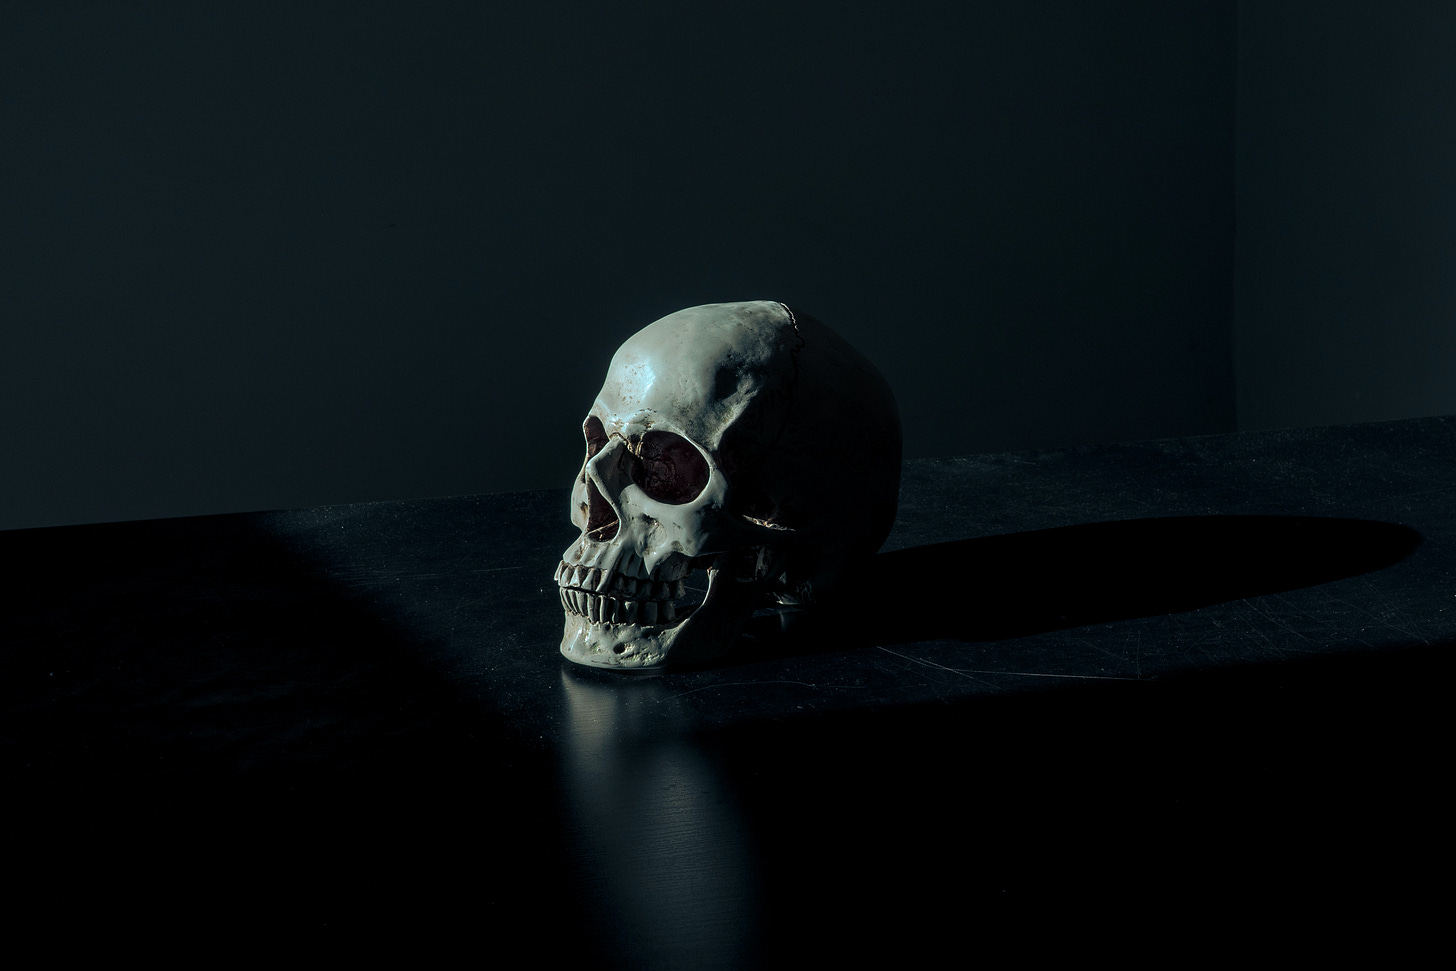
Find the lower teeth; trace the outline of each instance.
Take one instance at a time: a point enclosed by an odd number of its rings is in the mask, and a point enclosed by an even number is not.
[[[637,626],[651,626],[671,624],[681,621],[700,606],[705,593],[698,589],[685,589],[683,581],[679,579],[661,584],[643,580],[641,593],[654,592],[664,596],[660,599],[646,599],[640,600],[603,596],[573,587],[561,589],[561,597],[564,608],[596,625],[619,624]],[[698,602],[679,604],[672,602],[685,596],[697,596]]]

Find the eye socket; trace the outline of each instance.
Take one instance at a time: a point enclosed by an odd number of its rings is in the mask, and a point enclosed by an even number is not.
[[[651,499],[675,505],[690,502],[702,492],[709,480],[710,470],[702,454],[687,440],[671,432],[649,431],[641,437],[633,451],[638,461],[633,462],[631,470],[633,480]]]
[[[583,423],[583,432],[587,447],[587,460],[593,458],[608,441],[608,437],[600,420],[594,416],[588,416]]]

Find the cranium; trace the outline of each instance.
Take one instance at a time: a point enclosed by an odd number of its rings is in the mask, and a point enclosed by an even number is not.
[[[565,552],[556,574],[566,618],[561,651],[571,661],[621,670],[700,661],[726,653],[758,606],[819,602],[884,541],[896,514],[901,452],[899,418],[891,390],[874,366],[827,327],[774,301],[702,305],[663,317],[632,336],[616,351],[600,393],[583,423],[587,454],[571,495],[571,518],[582,534]]]

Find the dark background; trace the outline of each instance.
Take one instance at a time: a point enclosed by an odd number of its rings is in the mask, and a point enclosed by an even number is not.
[[[657,317],[693,303],[778,298],[825,320],[878,363],[898,395],[908,458],[1456,412],[1456,9],[1440,3],[1258,2],[767,3],[121,3],[11,2],[0,16],[0,528],[565,486],[580,460],[580,421],[620,340]]]

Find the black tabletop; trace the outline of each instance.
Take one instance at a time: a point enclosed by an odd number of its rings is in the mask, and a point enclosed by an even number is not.
[[[790,964],[807,955],[932,954],[952,941],[1005,942],[1013,916],[1054,928],[1064,914],[1120,910],[1131,924],[1170,913],[1227,935],[1311,900],[1369,915],[1445,905],[1420,888],[1448,861],[1447,710],[1456,604],[1456,418],[1432,419],[906,462],[899,519],[884,550],[833,608],[757,617],[730,659],[711,667],[641,676],[576,668],[557,653],[563,620],[551,573],[572,538],[564,490],[0,532],[6,608],[0,619],[0,751],[16,873],[34,926],[208,928],[223,941],[291,927],[358,946],[388,932],[478,940],[481,954],[533,953],[627,968]]]

